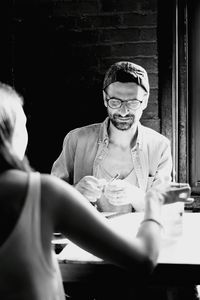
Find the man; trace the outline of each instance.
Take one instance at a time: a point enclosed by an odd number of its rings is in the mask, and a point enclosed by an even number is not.
[[[52,174],[61,178],[73,185],[91,202],[102,212],[111,212],[116,211],[121,212],[142,211],[144,208],[144,193],[152,187],[164,183],[169,183],[171,179],[172,163],[170,143],[167,138],[155,131],[140,124],[140,119],[144,110],[147,106],[149,95],[149,82],[147,73],[144,68],[131,62],[122,61],[114,64],[106,72],[103,84],[103,94],[104,104],[107,109],[108,116],[103,123],[94,124],[75,129],[69,132],[65,137],[61,154],[54,163],[52,169]]]

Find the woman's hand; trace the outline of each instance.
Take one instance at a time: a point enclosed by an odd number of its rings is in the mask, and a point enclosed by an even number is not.
[[[160,185],[160,191],[163,197],[164,204],[168,204],[176,202],[181,202],[190,203],[194,201],[192,200],[194,199],[190,198],[191,193],[191,189],[188,183],[174,183],[174,182],[166,186],[163,186],[163,189]]]

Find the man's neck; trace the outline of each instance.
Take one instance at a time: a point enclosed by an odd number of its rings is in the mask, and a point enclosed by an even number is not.
[[[118,129],[110,122],[108,130],[110,143],[111,143],[117,146],[125,148],[128,147],[135,145],[137,137],[138,131],[138,124],[134,124],[130,129],[126,130],[120,130]]]

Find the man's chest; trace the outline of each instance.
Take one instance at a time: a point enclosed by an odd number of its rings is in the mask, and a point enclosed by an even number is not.
[[[133,168],[133,157],[130,148],[124,149],[122,149],[110,146],[108,149],[107,155],[105,157],[102,163],[103,166],[106,171],[113,176],[117,175],[116,174],[116,173],[120,174],[120,178],[125,178],[130,173]]]

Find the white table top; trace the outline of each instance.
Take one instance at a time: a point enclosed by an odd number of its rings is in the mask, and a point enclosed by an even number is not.
[[[167,209],[165,213],[163,218],[165,227],[165,231],[163,232],[162,243],[161,251],[158,259],[158,263],[171,264],[191,264],[200,265],[200,235],[199,231],[200,227],[200,213],[187,213],[185,212],[181,218],[177,219],[176,216]],[[93,262],[100,263],[103,261],[101,259],[82,249],[76,245],[71,242],[70,241],[57,257],[59,261],[66,261]],[[136,235],[138,228],[143,217],[143,213],[131,213],[112,218],[110,220],[119,231],[130,234],[131,236]]]

